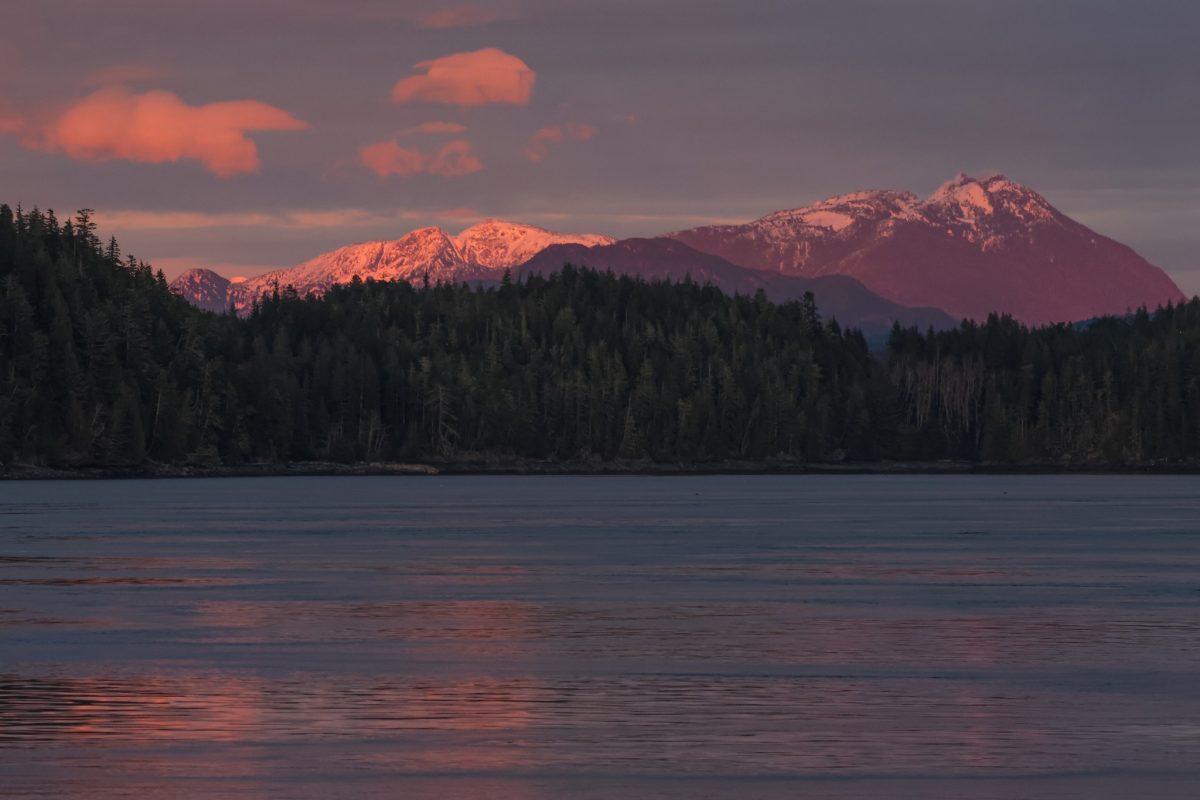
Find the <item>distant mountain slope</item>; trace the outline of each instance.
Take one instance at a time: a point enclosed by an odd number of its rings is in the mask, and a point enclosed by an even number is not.
[[[189,300],[193,305],[208,311],[221,312],[229,309],[231,281],[209,269],[196,268],[186,272],[170,283],[171,291]]]
[[[855,277],[875,292],[904,305],[935,306],[956,315],[979,319],[994,311],[1006,312],[1027,323],[1077,320],[1185,299],[1170,277],[1128,248],[1059,213],[1039,194],[1000,175],[979,180],[961,174],[923,201],[911,193],[884,191],[861,192],[829,199],[804,208],[777,212],[747,224],[708,226],[673,233],[668,236],[742,266],[804,276],[840,274]]]
[[[739,267],[720,257],[701,252],[678,241],[666,238],[633,238],[591,247],[575,244],[554,245],[543,250],[517,270],[517,275],[552,273],[568,263],[589,268],[651,279],[683,280],[686,276],[699,283],[711,283],[729,294],[752,294],[761,289],[773,301],[797,300],[812,291],[823,318],[836,318],[844,326],[859,328],[874,337],[887,332],[895,321],[923,328],[948,329],[958,322],[937,308],[908,308],[873,293],[855,279],[838,275],[807,278]]]

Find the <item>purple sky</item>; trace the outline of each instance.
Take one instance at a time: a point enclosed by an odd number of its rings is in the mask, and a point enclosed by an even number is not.
[[[436,223],[455,231],[482,217],[502,217],[572,232],[651,234],[716,220],[741,220],[865,187],[928,192],[955,173],[998,170],[1040,191],[1064,212],[1129,245],[1170,272],[1188,293],[1200,292],[1200,123],[1200,5],[1183,1],[1035,0],[865,0],[708,2],[704,0],[487,0],[447,3],[370,0],[55,0],[10,4],[0,28],[0,201],[67,212],[89,205],[126,249],[174,273],[206,265],[231,276],[292,264],[351,241],[397,237],[415,227]]]

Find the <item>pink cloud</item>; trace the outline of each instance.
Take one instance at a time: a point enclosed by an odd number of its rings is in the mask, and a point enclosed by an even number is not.
[[[122,88],[113,87],[100,90],[75,103],[49,122],[41,132],[28,138],[27,145],[39,149],[63,153],[78,160],[89,161],[123,160],[146,163],[162,163],[194,160],[214,174],[223,177],[258,171],[261,165],[256,144],[246,134],[252,131],[289,131],[306,129],[308,125],[281,109],[256,101],[230,101],[191,107],[173,93],[162,91],[133,94]]]
[[[446,143],[436,151],[428,154],[418,149],[404,147],[394,140],[385,141],[366,146],[360,150],[360,162],[382,179],[392,175],[403,177],[424,173],[448,177],[460,176],[475,173],[484,169],[483,163],[474,153],[471,143],[463,138]]]
[[[480,172],[484,167],[482,162],[473,152],[470,141],[460,139],[449,142],[440,148],[430,161],[428,171],[432,174],[447,176],[460,176]]]
[[[443,134],[457,134],[465,132],[467,129],[465,125],[459,123],[439,121],[431,121],[401,130],[397,135],[424,134],[438,135]]]
[[[397,103],[422,102],[465,106],[475,106],[493,104],[528,105],[536,79],[536,73],[519,58],[495,48],[486,48],[478,51],[459,53],[417,63],[413,69],[424,73],[402,79],[393,87],[392,100]]]
[[[471,27],[484,25],[499,21],[510,19],[512,15],[493,9],[488,9],[477,6],[459,6],[461,7],[448,8],[424,14],[417,19],[418,28],[432,30]]]
[[[595,127],[585,123],[569,122],[562,125],[553,125],[544,127],[535,132],[525,152],[528,159],[535,162],[543,160],[552,146],[568,140],[585,141],[592,139],[597,131]]]
[[[427,164],[427,156],[419,150],[401,147],[396,141],[384,141],[363,147],[360,151],[361,163],[381,178],[394,175],[403,177],[424,172]]]

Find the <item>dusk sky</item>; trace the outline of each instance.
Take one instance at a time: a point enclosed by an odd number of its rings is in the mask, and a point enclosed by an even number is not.
[[[456,231],[484,217],[500,217],[566,231],[627,235],[652,234],[713,221],[741,221],[857,189],[894,188],[925,194],[956,173],[998,170],[1038,190],[1064,212],[1135,249],[1170,272],[1187,294],[1200,293],[1200,60],[1196,46],[1200,5],[1183,0],[1134,3],[1105,0],[790,0],[782,2],[487,0],[471,3],[287,0],[49,0],[7,4],[0,33],[0,201],[68,212],[87,205],[127,250],[175,275],[188,267],[210,267],[230,277],[291,265],[348,242],[397,237],[417,226],[438,225]]]

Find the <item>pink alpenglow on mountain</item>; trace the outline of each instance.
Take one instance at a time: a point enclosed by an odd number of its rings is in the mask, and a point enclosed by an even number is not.
[[[487,220],[462,231],[454,240],[463,258],[468,262],[487,266],[491,270],[510,269],[524,263],[550,245],[573,244],[588,246],[609,244],[614,241],[611,237],[593,234],[557,234],[535,226],[511,223],[498,220]]]
[[[559,234],[534,226],[488,219],[453,236],[436,226],[415,230],[396,240],[374,241],[350,245],[317,257],[290,269],[272,271],[241,283],[218,284],[223,278],[206,270],[192,270],[182,275],[171,284],[172,289],[198,306],[212,310],[233,308],[240,313],[248,310],[255,300],[277,289],[291,287],[300,295],[321,295],[334,285],[351,283],[354,279],[385,281],[404,280],[414,284],[486,280],[498,280],[505,270],[517,266],[548,246],[558,244],[582,244],[587,246],[612,243],[612,238],[590,234]],[[222,287],[228,293],[219,307],[215,297]]]
[[[177,292],[202,308],[247,310],[255,299],[277,288],[293,287],[300,295],[324,293],[331,286],[360,279],[445,282],[498,280],[503,271],[533,262],[543,272],[567,256],[590,265],[648,277],[659,275],[707,280],[731,291],[745,291],[749,278],[729,271],[736,266],[765,274],[797,277],[848,276],[899,307],[943,310],[955,318],[983,319],[992,312],[1007,313],[1026,323],[1071,322],[1185,299],[1172,279],[1128,248],[1065,216],[1035,192],[998,175],[979,180],[961,174],[924,200],[908,192],[864,191],[832,198],[803,208],[776,212],[746,224],[707,226],[665,235],[689,248],[673,251],[657,239],[626,240],[616,249],[608,236],[560,234],[533,226],[488,219],[453,236],[437,227],[418,229],[396,240],[358,243],[319,256],[294,268],[278,270],[237,284],[207,270],[191,270],[171,284]],[[702,262],[700,254],[719,257],[720,262]],[[782,284],[770,283],[773,292],[783,293]]]
[[[880,295],[907,306],[940,307],[955,316],[982,319],[992,312],[1005,312],[1026,323],[1068,322],[1184,300],[1184,295],[1163,271],[1128,248],[1063,215],[1039,194],[998,174],[981,180],[959,174],[924,201],[907,192],[870,191],[835,197],[801,209],[777,212],[747,224],[700,227],[667,235],[702,251],[718,255],[741,266],[804,276],[849,274]]]
[[[230,289],[232,281],[209,269],[198,268],[189,270],[174,280],[170,285],[171,290],[199,308],[210,311],[221,312],[229,310],[230,304]]]

